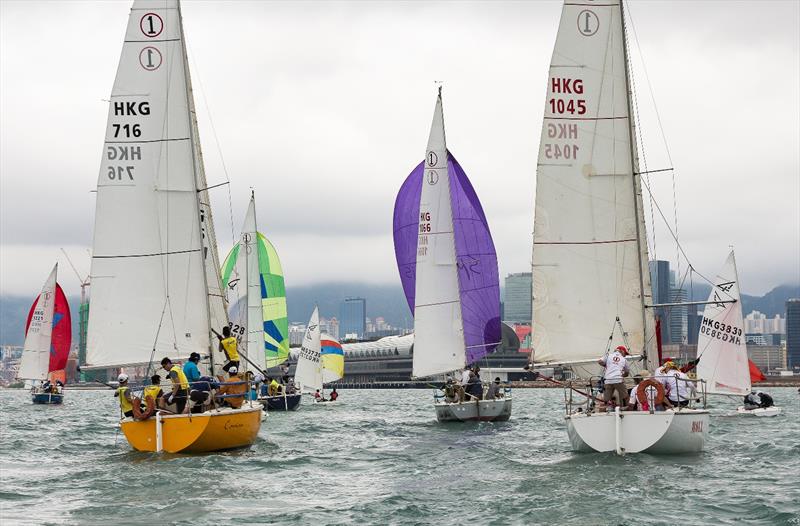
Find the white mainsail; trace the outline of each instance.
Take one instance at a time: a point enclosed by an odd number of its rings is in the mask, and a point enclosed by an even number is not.
[[[415,347],[412,370],[412,377],[423,377],[455,370],[465,365],[465,348],[455,249],[447,153],[443,116],[441,89],[437,99],[427,147],[420,201],[419,229],[417,247],[414,320]]]
[[[697,366],[697,376],[707,382],[706,391],[712,394],[724,394],[743,395],[749,393],[751,389],[750,372],[745,340],[738,276],[734,254],[732,250],[721,271],[717,276],[703,313],[698,339],[697,351],[699,359]]]
[[[320,358],[321,348],[321,337],[320,332],[318,307],[315,307],[307,327],[298,359],[295,375],[295,380],[301,389],[310,390],[322,390],[323,386],[323,380],[322,367]]]
[[[619,0],[609,0],[600,4],[587,0],[571,0],[564,4],[549,73],[545,109],[538,160],[532,265],[533,279],[533,345],[535,362],[587,362],[597,360],[606,349],[617,316],[626,335],[617,330],[612,345],[627,344],[633,354],[645,353],[655,358],[654,319],[644,308],[651,296],[645,228],[630,108],[622,9]]]
[[[88,330],[87,368],[148,364],[165,356],[184,360],[191,352],[214,353],[217,364],[223,361],[210,340],[210,327],[220,328],[228,323],[218,273],[218,259],[197,131],[178,0],[137,0],[132,8],[110,102],[107,128],[98,185],[91,274],[92,296]]]
[[[57,263],[52,270],[43,287],[31,319],[25,339],[22,356],[16,378],[28,380],[44,380],[48,378],[49,370],[51,341],[57,277]]]

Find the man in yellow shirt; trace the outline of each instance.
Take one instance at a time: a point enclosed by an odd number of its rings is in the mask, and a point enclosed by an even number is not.
[[[120,409],[124,416],[124,417],[131,418],[133,417],[133,399],[128,386],[128,375],[122,372],[118,377],[118,382],[119,386],[115,393],[114,397],[119,397]]]
[[[164,357],[161,362],[162,368],[167,371],[168,377],[172,383],[172,392],[164,397],[164,403],[168,405],[174,403],[176,406],[176,412],[180,414],[184,411],[187,401],[189,382],[182,369],[179,365],[174,365],[168,357]]]
[[[240,364],[240,359],[238,351],[238,342],[236,338],[231,335],[231,331],[229,325],[222,328],[222,336],[213,329],[212,330],[219,340],[219,348],[225,355],[228,361],[223,367],[224,372],[228,372],[233,367],[239,368]]]

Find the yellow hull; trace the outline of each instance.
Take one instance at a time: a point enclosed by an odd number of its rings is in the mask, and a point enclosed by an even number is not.
[[[205,413],[189,415],[162,415],[162,451],[172,453],[201,453],[245,447],[253,444],[259,431],[262,417],[262,409],[260,403],[251,407],[246,405],[239,409],[229,408],[209,411]],[[120,423],[122,430],[131,446],[140,451],[157,452],[156,416],[143,421],[124,420]]]

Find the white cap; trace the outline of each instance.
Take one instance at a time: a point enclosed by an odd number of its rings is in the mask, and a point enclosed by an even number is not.
[[[127,374],[123,373],[120,373],[118,377],[118,382],[122,383],[123,382],[127,382],[129,378]]]
[[[230,367],[228,371],[230,375],[231,374],[237,374],[238,372],[238,371],[237,367],[233,366],[231,367]]]

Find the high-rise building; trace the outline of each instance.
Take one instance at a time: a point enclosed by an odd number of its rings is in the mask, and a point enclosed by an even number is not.
[[[651,282],[653,304],[670,303],[670,262],[662,260],[649,261],[649,267]],[[654,309],[654,315],[660,319],[662,344],[668,344],[670,340],[670,336],[669,309],[662,307],[658,307]]]
[[[698,342],[698,338],[700,327],[700,323],[702,319],[702,314],[698,314],[698,305],[689,305],[687,308],[687,344],[692,345],[696,345]]]
[[[786,303],[786,337],[787,363],[789,370],[800,366],[800,298],[789,299]]]
[[[366,300],[363,298],[347,298],[340,303],[339,329],[340,339],[346,339],[353,338],[358,339],[363,338],[366,332]]]
[[[688,309],[686,305],[670,306],[668,315],[669,321],[669,339],[671,344],[684,344],[688,343]],[[670,303],[685,303],[687,300],[687,294],[685,289],[679,288],[672,288],[670,298]]]
[[[509,274],[505,279],[505,295],[503,319],[513,323],[531,323],[532,317],[532,272],[518,273]]]

